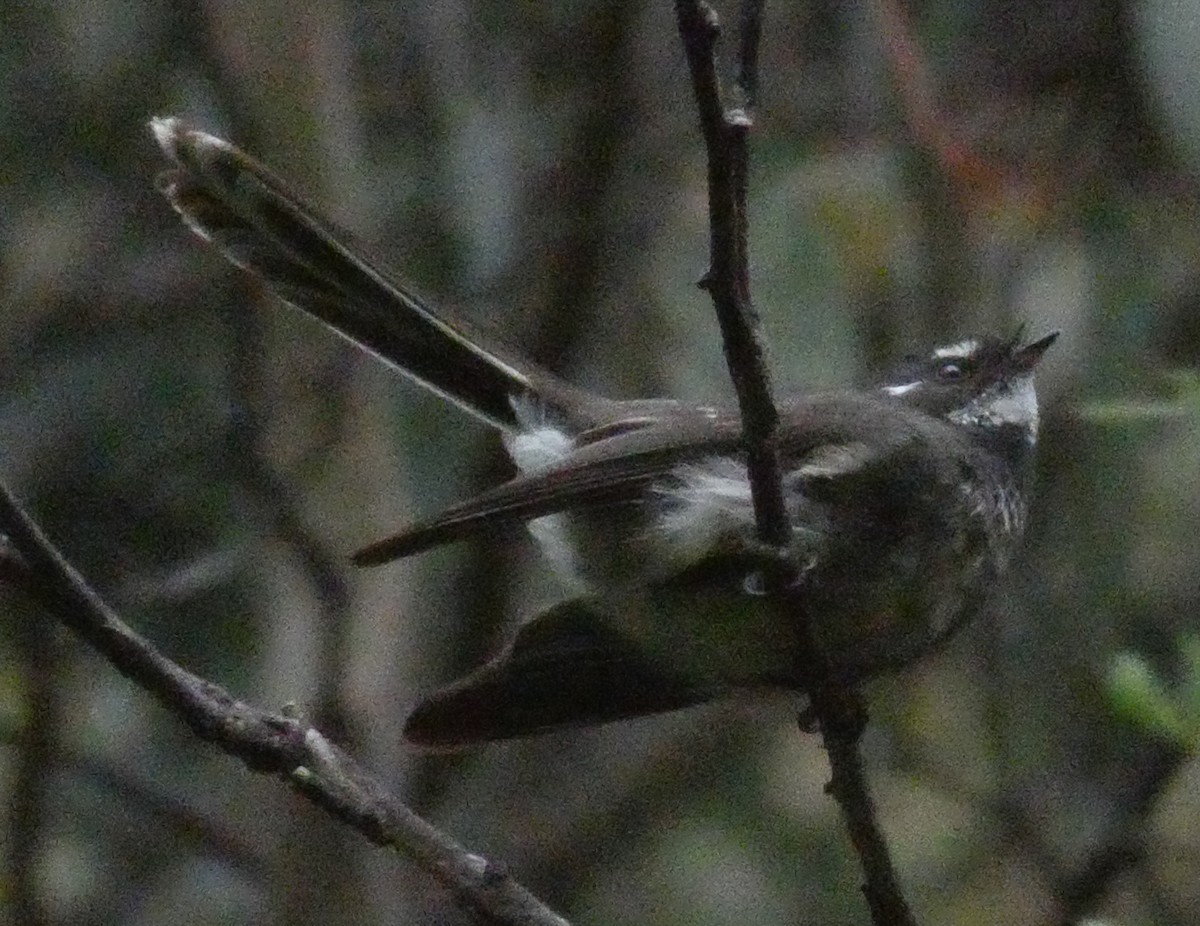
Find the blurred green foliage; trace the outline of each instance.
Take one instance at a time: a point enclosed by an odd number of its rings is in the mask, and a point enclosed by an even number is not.
[[[1177,683],[1169,684],[1160,676],[1145,658],[1133,653],[1120,654],[1114,661],[1109,680],[1113,705],[1118,714],[1148,733],[1167,739],[1188,753],[1195,753],[1200,742],[1200,637],[1188,636],[1179,641],[1178,649],[1181,666]]]

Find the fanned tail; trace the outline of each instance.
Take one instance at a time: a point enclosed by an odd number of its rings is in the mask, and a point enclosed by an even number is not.
[[[157,142],[177,166],[161,174],[158,186],[189,227],[238,266],[259,275],[281,299],[319,319],[345,337],[385,360],[409,377],[494,426],[509,431],[521,428],[513,402],[534,403],[549,419],[574,431],[593,423],[587,396],[550,374],[485,342],[460,324],[450,324],[361,253],[349,235],[305,206],[273,173],[226,141],[193,129],[176,118],[156,118],[150,124]]]

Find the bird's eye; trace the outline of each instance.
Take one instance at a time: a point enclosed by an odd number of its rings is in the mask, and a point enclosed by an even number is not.
[[[955,362],[948,362],[941,365],[938,370],[938,378],[943,381],[950,382],[961,379],[965,374],[965,370],[962,364]]]

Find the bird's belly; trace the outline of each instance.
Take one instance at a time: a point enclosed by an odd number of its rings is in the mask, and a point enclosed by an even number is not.
[[[945,642],[981,609],[1006,568],[1023,529],[1024,503],[1017,491],[1002,491],[990,483],[964,483],[957,491],[958,497],[929,523],[916,524],[884,543],[873,542],[870,535],[862,536],[854,547],[831,553],[812,576],[809,612],[816,633],[832,660],[849,675],[866,676],[905,666]]]
[[[803,683],[797,678],[799,621],[806,619],[836,672],[852,680],[903,667],[946,640],[978,610],[1003,567],[1018,531],[995,531],[997,518],[1010,527],[1022,518],[1019,498],[998,506],[987,488],[956,498],[957,506],[935,506],[937,524],[914,523],[883,531],[869,518],[866,526],[831,522],[818,507],[791,499],[795,554],[803,572],[786,608],[755,590],[754,517],[744,470],[740,464],[715,462],[700,469],[680,471],[634,501],[592,506],[537,519],[529,528],[557,570],[568,576],[608,614],[614,627],[645,649],[648,657],[689,675],[731,687]]]

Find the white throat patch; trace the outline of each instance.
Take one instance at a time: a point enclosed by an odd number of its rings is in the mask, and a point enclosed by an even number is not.
[[[1030,445],[1035,442],[1039,418],[1037,402],[1032,375],[1026,374],[1006,383],[999,383],[975,398],[965,406],[952,412],[948,417],[951,422],[964,425],[1016,426],[1025,429]]]

